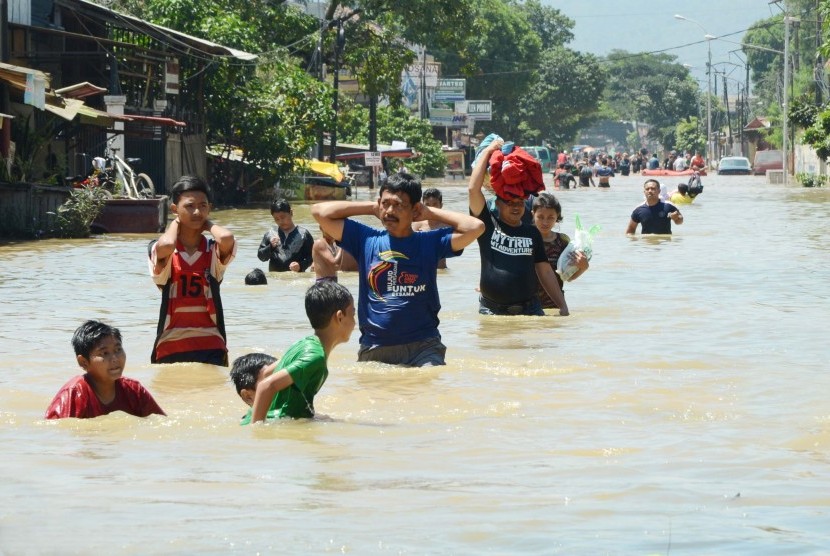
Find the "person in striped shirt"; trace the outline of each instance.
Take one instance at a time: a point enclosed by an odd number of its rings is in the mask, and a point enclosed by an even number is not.
[[[151,242],[148,247],[148,260],[151,277],[162,293],[157,335],[151,357],[151,363],[194,362],[228,366],[226,338],[220,292],[220,286],[226,269],[237,253],[234,234],[210,220],[210,189],[204,180],[195,176],[182,176],[173,186],[171,192],[171,210],[176,216],[160,238]]]

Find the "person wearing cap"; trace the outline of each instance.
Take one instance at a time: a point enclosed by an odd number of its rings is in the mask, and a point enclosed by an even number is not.
[[[483,222],[486,231],[477,238],[481,262],[479,313],[487,315],[529,315],[540,316],[545,315],[536,291],[539,284],[558,305],[560,315],[567,316],[569,312],[564,296],[545,253],[542,237],[538,229],[521,221],[526,209],[525,196],[498,194],[492,207],[488,206],[482,188],[488,161],[493,152],[501,147],[501,139],[490,144],[472,171],[468,187],[470,214]]]

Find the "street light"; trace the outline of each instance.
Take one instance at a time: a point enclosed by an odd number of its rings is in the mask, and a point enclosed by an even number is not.
[[[711,142],[711,60],[711,40],[717,37],[709,35],[704,27],[697,21],[675,13],[674,18],[683,21],[687,21],[696,24],[703,30],[705,38],[707,42],[708,53],[707,70],[707,161],[711,165],[713,156]]]

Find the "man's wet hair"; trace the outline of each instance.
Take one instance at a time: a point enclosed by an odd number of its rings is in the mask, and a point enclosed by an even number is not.
[[[548,192],[542,192],[533,200],[532,211],[534,212],[539,208],[547,208],[556,210],[558,215],[557,222],[561,222],[563,218],[562,213],[561,205],[557,198],[552,194]]]
[[[234,360],[230,374],[230,379],[234,384],[239,395],[243,389],[255,390],[260,370],[263,366],[271,364],[277,361],[276,357],[263,353],[250,353],[239,357]]]
[[[108,337],[114,337],[118,342],[122,342],[122,337],[120,331],[116,328],[99,321],[93,320],[88,320],[76,329],[72,337],[71,341],[75,354],[89,359],[91,351],[104,339]]]
[[[687,195],[689,192],[689,186],[686,184],[682,183],[678,185],[678,192],[683,195]]]
[[[291,207],[289,203],[284,199],[278,199],[273,201],[270,208],[271,213],[283,212],[290,213],[291,211]]]
[[[413,206],[421,201],[422,195],[421,184],[419,180],[409,173],[403,172],[399,172],[390,176],[381,186],[378,194],[380,198],[385,190],[394,193],[404,193],[409,197],[409,201]]]
[[[255,268],[250,272],[246,275],[244,280],[246,285],[267,285],[267,278],[264,272],[260,268]]]
[[[442,193],[439,189],[435,188],[429,188],[423,191],[422,197],[424,201],[427,199],[436,199],[439,203],[443,204]]]
[[[183,175],[175,182],[171,188],[171,200],[173,204],[178,204],[182,194],[195,191],[204,193],[209,203],[212,202],[212,196],[210,188],[206,182],[200,177],[193,175]]]
[[[330,280],[325,280],[313,284],[307,291],[305,297],[305,309],[311,325],[316,330],[324,329],[330,322],[332,317],[338,311],[345,311],[353,301],[353,297],[346,287]]]

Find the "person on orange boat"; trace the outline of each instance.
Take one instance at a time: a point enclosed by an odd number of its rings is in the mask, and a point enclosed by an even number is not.
[[[491,176],[491,182],[496,193],[494,204],[489,206],[482,189],[489,160],[491,173],[495,164],[490,159],[502,146],[503,140],[496,139],[486,147],[477,165],[473,168],[468,187],[470,214],[482,222],[486,231],[477,238],[481,262],[479,308],[479,313],[485,315],[520,315],[543,316],[544,312],[537,294],[537,288],[540,283],[559,308],[559,315],[566,316],[570,313],[554,272],[545,253],[542,237],[538,229],[521,221],[525,211],[525,200],[530,192],[525,189],[523,195],[516,189],[503,186]]]
[[[636,232],[637,225],[641,223],[641,234],[671,234],[671,222],[679,225],[683,223],[683,216],[674,204],[661,201],[659,196],[660,192],[660,185],[657,180],[649,179],[644,184],[645,202],[634,208],[625,234],[631,235]]]
[[[705,169],[705,162],[703,158],[700,154],[699,151],[695,151],[695,154],[690,161],[690,169],[698,171]]]
[[[657,153],[653,152],[647,163],[647,170],[656,170],[660,168],[660,162]]]

